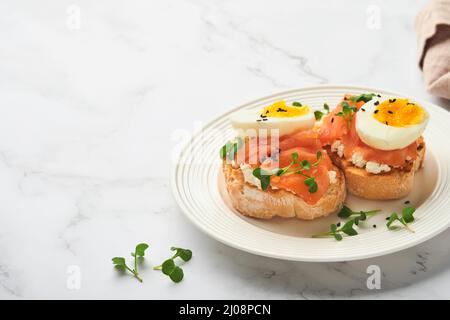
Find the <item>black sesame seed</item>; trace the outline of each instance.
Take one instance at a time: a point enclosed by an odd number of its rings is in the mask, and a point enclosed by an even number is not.
[[[391,103],[393,103],[397,100],[395,99],[389,99],[390,104]]]
[[[376,94],[378,95],[376,96],[380,98],[382,96],[380,94]]]
[[[380,111],[378,109],[373,112],[376,114]]]
[[[261,119],[264,121],[265,121],[269,120],[266,118]]]
[[[374,224],[373,227],[374,228],[378,227]]]
[[[259,122],[263,121],[260,119],[255,120],[258,122]]]
[[[331,118],[331,123],[335,122],[334,121],[334,117]]]
[[[415,103],[408,102],[407,105],[415,105]]]
[[[389,115],[390,114],[394,114],[394,112],[390,110],[388,110]]]
[[[364,112],[367,111],[363,108],[360,109]]]
[[[265,114],[268,114],[269,112],[269,110],[266,110]]]
[[[388,121],[385,121],[385,124],[388,125]]]
[[[407,204],[410,204],[410,201],[408,200],[404,202],[405,206]]]
[[[335,225],[338,227],[340,227],[341,223],[339,222]]]
[[[389,220],[390,218],[391,217],[386,217],[385,221],[386,220]]]
[[[375,105],[379,105],[379,101],[377,101],[373,104]]]

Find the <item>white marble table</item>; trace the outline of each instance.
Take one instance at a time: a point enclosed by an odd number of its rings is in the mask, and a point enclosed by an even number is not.
[[[393,255],[362,261],[343,263],[293,263],[255,256],[229,248],[209,238],[188,222],[174,202],[168,183],[172,155],[184,133],[192,132],[199,123],[236,105],[278,91],[322,83],[343,83],[376,86],[408,93],[448,107],[448,103],[432,98],[425,92],[417,65],[413,23],[415,15],[426,1],[346,1],[346,6],[337,1],[274,1],[262,7],[261,1],[162,0],[140,1],[19,1],[7,0],[0,3],[0,299],[30,298],[136,298],[140,299],[225,298],[315,299],[320,298],[450,298],[450,230],[421,245]],[[168,257],[171,244],[192,248],[195,257],[185,268],[185,280],[177,286],[149,267]],[[140,240],[152,244],[143,274],[144,284],[114,271],[110,258],[116,255],[127,255]],[[366,289],[366,267],[373,264],[379,265],[382,271],[381,290]],[[81,272],[81,288],[70,282],[71,265]]]

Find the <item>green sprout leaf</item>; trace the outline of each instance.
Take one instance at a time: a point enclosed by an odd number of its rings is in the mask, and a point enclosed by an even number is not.
[[[343,238],[341,234],[337,233],[336,234],[335,232],[334,237],[337,241],[341,241]]]
[[[394,222],[399,220],[397,213],[393,212],[390,216],[386,225],[389,230],[394,230],[399,228],[391,225],[394,223]]]
[[[145,243],[141,243],[137,245],[135,249],[135,256],[140,257],[144,257],[146,249],[150,246],[149,245]]]
[[[307,160],[302,160],[301,162],[301,166],[306,170],[312,169],[311,168],[311,163]]]
[[[406,223],[410,223],[414,221],[415,220],[413,216],[414,213],[416,209],[412,207],[405,207],[402,211],[402,217],[404,222]]]
[[[291,157],[292,161],[291,159],[292,164],[293,164],[297,163],[298,159],[298,154],[297,152],[293,152],[291,155]]]
[[[331,224],[330,227],[330,231],[332,232],[336,232],[337,230],[337,225],[335,224]]]
[[[353,101],[356,102],[364,101],[366,103],[372,99],[377,94],[373,93],[365,93],[367,94],[362,94],[357,96],[353,96],[349,98]]]
[[[314,115],[316,120],[318,120],[318,121],[322,119],[322,118],[325,114],[325,112],[318,110],[316,111],[314,111]],[[323,107],[325,110],[327,115],[330,111],[330,109],[328,104],[326,103],[324,103]]]
[[[183,278],[184,277],[184,273],[182,269],[180,267],[176,266],[170,274],[169,276],[171,280],[175,283],[179,283]]]
[[[316,120],[321,120],[321,119],[324,115],[325,114],[321,111],[319,110],[315,110],[317,111],[314,111],[314,115]]]
[[[262,169],[258,167],[259,168],[255,168],[252,173],[256,178],[260,180],[261,184],[261,189],[263,190],[267,190],[270,185],[270,180],[271,174]]]
[[[318,188],[318,186],[316,182],[314,177],[310,177],[304,180],[304,184],[308,186],[308,190],[310,193],[314,193],[317,192]]]
[[[234,159],[238,151],[242,146],[244,143],[243,139],[240,137],[236,137],[235,139],[228,142],[223,146],[220,149],[219,154],[221,159],[224,160],[229,159],[230,161]]]
[[[172,273],[176,266],[173,259],[172,258],[167,260],[162,263],[162,267],[161,269],[164,274],[169,275]]]
[[[125,258],[121,257],[116,257],[112,258],[113,263],[117,268],[125,270],[127,268]]]
[[[220,158],[224,160],[226,158],[227,154],[227,144],[226,144],[220,148]]]
[[[180,257],[183,261],[187,262],[188,261],[192,258],[192,251],[188,249],[179,248],[175,247],[171,247],[172,252],[173,251],[176,251],[176,256]]]
[[[340,212],[338,214],[339,217],[342,218],[349,218],[354,212],[348,207],[344,205]]]
[[[341,229],[341,231],[350,236],[353,236],[358,234],[358,233],[353,227],[353,226],[355,223],[355,221],[353,220],[348,220]]]
[[[296,107],[300,107],[303,105],[299,102],[295,101],[291,104]]]

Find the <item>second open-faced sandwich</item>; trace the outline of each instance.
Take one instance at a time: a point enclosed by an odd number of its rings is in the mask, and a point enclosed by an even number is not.
[[[415,173],[423,164],[425,152],[425,144],[422,134],[427,124],[429,116],[425,109],[417,103],[405,98],[384,96],[373,94],[365,94],[357,96],[346,95],[333,111],[323,117],[319,131],[321,140],[336,165],[344,171],[348,191],[353,194],[364,198],[381,200],[402,198],[408,194],[412,189]]]
[[[223,160],[223,170],[227,188],[233,207],[245,216],[268,219],[276,216],[285,217],[295,217],[301,219],[310,220],[328,215],[337,211],[341,208],[346,195],[345,180],[343,174],[332,162],[327,151],[323,149],[318,132],[313,130],[315,123],[315,118],[310,108],[298,102],[288,105],[282,100],[260,110],[245,110],[235,113],[230,119],[237,136],[221,148],[220,155]]]

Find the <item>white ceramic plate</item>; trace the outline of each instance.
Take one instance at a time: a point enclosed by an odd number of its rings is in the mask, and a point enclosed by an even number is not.
[[[242,105],[211,121],[185,145],[172,174],[172,189],[179,206],[190,220],[197,226],[212,237],[230,246],[259,255],[282,259],[304,261],[346,261],[367,258],[392,253],[418,244],[445,230],[450,224],[450,145],[449,141],[450,123],[450,113],[430,103],[410,97],[425,106],[430,114],[430,121],[424,136],[427,144],[427,152],[425,166],[416,176],[413,190],[406,198],[393,201],[370,201],[351,196],[347,197],[346,204],[355,210],[384,209],[381,214],[367,221],[356,236],[348,237],[339,242],[331,238],[310,238],[312,234],[328,231],[330,224],[342,221],[335,215],[309,222],[292,219],[274,219],[267,221],[258,220],[241,216],[229,205],[228,197],[223,185],[219,149],[233,135],[228,119],[229,114],[241,109],[259,109],[281,99],[291,102],[296,100],[308,105],[315,109],[322,108],[324,101],[332,107],[336,105],[345,93],[357,94],[371,92],[401,96],[405,95],[372,88],[345,86],[324,85],[288,91],[273,95]],[[404,230],[387,231],[385,218],[393,211],[400,212],[407,200],[418,209],[415,214],[416,220],[411,226],[415,233]]]

